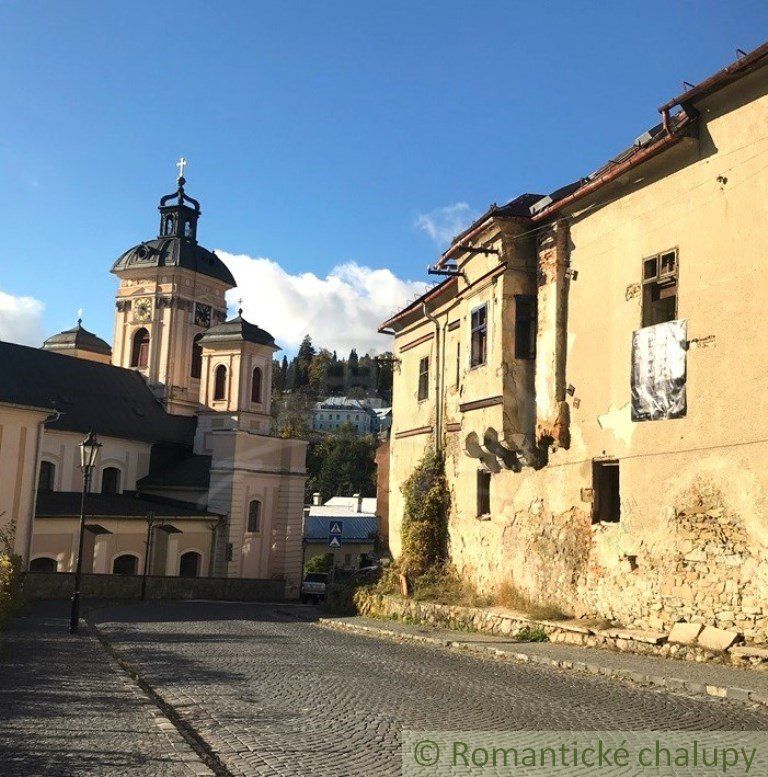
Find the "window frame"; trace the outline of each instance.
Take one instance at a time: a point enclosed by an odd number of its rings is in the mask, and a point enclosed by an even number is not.
[[[429,355],[421,357],[419,361],[418,372],[417,398],[418,402],[423,402],[429,400],[429,366],[430,358]]]
[[[476,499],[477,517],[480,518],[491,514],[491,473],[487,470],[478,468],[476,478]]]
[[[515,335],[514,350],[515,359],[526,360],[536,360],[536,338],[538,322],[537,317],[537,296],[532,294],[515,295],[515,310],[514,331]],[[520,337],[526,334],[527,329],[527,337]]]
[[[146,369],[149,364],[149,354],[151,339],[150,331],[145,327],[141,327],[134,332],[131,342],[131,362],[130,367],[138,369]],[[138,339],[141,334],[141,340]]]
[[[251,394],[250,401],[254,404],[261,404],[263,400],[263,371],[259,365],[252,368],[251,377]]]
[[[487,363],[488,353],[488,303],[486,302],[472,309],[470,313],[470,369],[474,369],[482,366]],[[483,314],[483,321],[476,323],[475,321],[476,315],[479,320],[481,311]],[[478,350],[482,353],[476,353],[476,333]]]
[[[190,369],[190,377],[193,379],[201,379],[203,362],[202,348],[199,343],[204,333],[199,333],[194,336],[192,344],[192,349]]]
[[[101,473],[101,484],[100,493],[116,495],[122,493],[122,472],[119,467],[109,465],[102,468]],[[105,475],[108,471],[116,473],[115,486],[115,490],[105,491],[104,488],[104,479]]]
[[[226,401],[227,395],[227,390],[228,370],[226,365],[219,363],[214,370],[214,374],[213,401]]]
[[[679,315],[679,250],[676,246],[642,258],[641,264],[641,287],[640,324],[642,328],[672,321],[677,319]],[[653,294],[656,289],[666,289],[674,287],[674,309],[672,317],[663,321],[648,321],[660,300],[647,299],[649,295]],[[672,272],[662,272],[662,260],[670,255],[674,257],[674,268]],[[648,263],[653,261],[655,265],[653,275],[646,275]],[[673,295],[667,293],[667,298]]]
[[[621,502],[621,483],[620,460],[616,458],[598,458],[592,460],[592,521],[593,525],[611,524],[616,525],[620,524],[622,519]],[[606,496],[607,472],[615,469],[616,485],[616,512],[611,514],[616,516],[605,519],[603,500]]]
[[[246,519],[246,531],[250,534],[260,534],[262,530],[262,517],[263,507],[261,499],[253,499],[249,501],[247,518]],[[255,528],[251,528],[252,524],[252,520],[255,516]],[[253,508],[255,504],[257,508],[254,515]]]
[[[43,459],[40,464],[40,469],[38,476],[37,491],[43,493],[51,493],[55,491],[56,463]],[[42,477],[44,469],[48,474],[47,482],[45,488],[42,487]]]

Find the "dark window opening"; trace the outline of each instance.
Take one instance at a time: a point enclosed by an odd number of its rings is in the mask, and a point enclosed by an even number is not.
[[[256,403],[261,403],[262,399],[262,371],[259,367],[255,367],[252,374],[251,395],[251,402]]]
[[[167,215],[165,222],[165,235],[172,235],[174,230],[174,219],[172,215]]]
[[[471,346],[470,363],[471,367],[475,367],[484,364],[486,360],[487,340],[487,305],[482,306],[471,312]]]
[[[146,368],[148,364],[150,337],[149,333],[146,328],[141,328],[134,333],[132,348],[131,367]]]
[[[250,501],[248,516],[248,532],[256,533],[261,531],[260,521],[261,515],[261,503],[257,500]]]
[[[200,344],[200,340],[202,337],[202,332],[194,336],[192,347],[191,369],[190,372],[192,378],[200,378],[202,373],[202,348]]]
[[[456,350],[456,366],[455,385],[458,390],[460,385],[461,367],[461,360],[460,362],[461,354],[461,350],[460,343],[457,343]]]
[[[29,567],[29,572],[57,572],[57,562],[55,559],[46,557],[41,557],[31,560]]]
[[[114,467],[107,467],[102,472],[102,476],[101,493],[106,494],[118,494],[120,491],[120,470]]]
[[[490,501],[490,493],[491,473],[480,469],[477,473],[477,515],[482,516],[490,514],[491,510]]]
[[[118,575],[125,575],[129,576],[137,574],[138,560],[136,556],[127,554],[124,554],[114,559],[112,573]]]
[[[219,365],[215,371],[214,400],[224,400],[226,395],[227,368],[223,365]]]
[[[38,485],[38,490],[42,492],[52,492],[54,488],[55,466],[53,463],[46,461],[41,461]]]
[[[429,357],[425,357],[420,360],[419,365],[418,390],[418,400],[421,401],[428,399],[429,373]]]
[[[194,578],[199,577],[201,557],[199,553],[194,551],[189,551],[182,554],[180,558],[179,576],[186,578]]]
[[[534,359],[536,352],[536,334],[537,328],[536,305],[536,298],[531,295],[516,295],[515,300],[515,359]]]
[[[619,462],[615,460],[593,461],[593,523],[606,522],[616,523],[620,521],[621,514],[620,493]]]
[[[651,326],[677,319],[678,263],[677,250],[670,250],[645,259],[643,261],[642,327]]]

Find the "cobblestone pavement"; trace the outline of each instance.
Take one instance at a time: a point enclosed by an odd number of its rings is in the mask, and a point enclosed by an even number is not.
[[[102,630],[113,645],[212,747],[232,775],[392,775],[400,773],[399,734],[401,729],[674,730],[767,729],[767,712],[723,700],[679,696],[596,677],[533,665],[498,662],[435,647],[397,643],[325,629],[290,616],[304,610],[262,605],[210,603],[169,603],[113,607],[98,614]]]
[[[36,604],[10,624],[7,632],[0,637],[0,774],[4,777],[25,777],[91,775],[140,775],[169,777],[211,774],[167,720],[153,718],[155,709],[108,655],[93,634],[87,630],[76,636],[68,635],[68,602]]]

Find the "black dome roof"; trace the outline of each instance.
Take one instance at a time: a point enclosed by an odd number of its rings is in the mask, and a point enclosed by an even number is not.
[[[112,350],[107,342],[82,327],[79,319],[77,325],[73,328],[54,335],[45,340],[42,347],[46,350],[64,351],[77,349],[111,356]]]
[[[242,310],[237,317],[212,327],[205,332],[200,340],[201,345],[214,342],[245,341],[268,346],[277,350],[281,349],[276,345],[274,337],[268,332],[242,318]]]
[[[111,271],[115,273],[130,269],[161,267],[179,267],[191,270],[227,283],[231,288],[237,285],[227,266],[212,252],[190,239],[182,237],[172,237],[161,237],[136,245],[121,255],[113,265]]]

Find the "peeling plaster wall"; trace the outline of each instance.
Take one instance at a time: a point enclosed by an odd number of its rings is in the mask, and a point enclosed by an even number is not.
[[[687,139],[561,215],[532,250],[541,263],[535,392],[537,438],[550,441],[546,465],[517,472],[502,468],[491,476],[491,516],[481,521],[476,514],[478,460],[467,455],[464,444],[470,430],[481,434],[489,427],[520,431],[519,390],[511,380],[499,390],[495,374],[512,375],[507,341],[501,344],[506,362],[455,379],[453,361],[446,358],[446,420],[459,428],[444,434],[452,507],[450,535],[452,561],[483,591],[490,592],[508,580],[535,601],[555,604],[576,615],[599,615],[638,627],[667,628],[680,618],[741,630],[749,638],[768,641],[768,418],[763,411],[768,383],[762,356],[768,323],[765,236],[768,232],[768,88],[764,72],[756,72],[699,104],[698,137]],[[675,420],[632,423],[630,416],[631,333],[641,326],[641,274],[643,258],[676,247],[679,258],[678,317],[688,320],[687,417]],[[616,458],[620,464],[621,523],[592,524],[592,461],[597,458]],[[428,436],[399,439],[393,431],[390,490],[392,551],[399,553],[398,529],[403,503],[398,488],[431,440]],[[434,408],[415,411],[407,394],[414,386],[412,351],[406,351],[395,382],[394,431],[428,423]],[[462,412],[460,404],[496,393],[504,394],[504,405]],[[448,342],[468,353],[467,307],[457,307],[463,323]],[[396,349],[424,324],[416,315],[406,336],[398,333]],[[504,325],[512,311],[508,302],[495,308]],[[486,259],[477,254],[468,259],[467,269]],[[576,281],[566,278],[567,267],[579,272]]]

